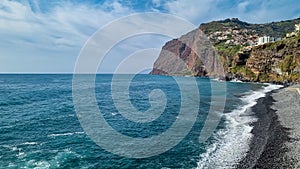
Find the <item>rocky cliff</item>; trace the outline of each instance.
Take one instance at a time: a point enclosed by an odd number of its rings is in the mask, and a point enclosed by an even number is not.
[[[257,46],[253,48],[248,59],[246,60],[245,68],[250,70],[253,74],[250,76],[245,74],[245,77],[251,80],[263,82],[282,82],[286,80],[293,82],[300,82],[300,36],[286,39],[277,42],[264,44],[264,45]]]
[[[163,47],[159,57],[154,64],[154,67],[150,74],[174,75],[178,75],[180,76],[184,75],[193,76],[209,76],[213,77],[217,76],[220,77],[224,77],[225,75],[222,64],[218,58],[216,53],[212,45],[208,39],[205,35],[200,29],[196,29],[184,35],[178,39],[174,39],[166,43]]]
[[[285,38],[281,41],[280,39],[275,42],[253,47],[259,36],[265,35],[279,37],[290,31],[294,30],[294,24],[300,22],[300,18],[293,20],[269,23],[270,24],[250,24],[234,18],[221,21],[216,21],[201,25],[198,29],[194,30],[178,39],[174,39],[166,43],[161,52],[159,57],[155,63],[151,74],[178,75],[207,76],[214,76],[225,77],[229,80],[235,78],[245,81],[272,82],[283,82],[285,81],[300,82],[300,54],[299,43],[300,45],[299,37]]]

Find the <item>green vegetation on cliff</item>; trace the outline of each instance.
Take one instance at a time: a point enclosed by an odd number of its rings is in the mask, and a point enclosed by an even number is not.
[[[228,69],[227,68],[232,66],[232,64],[233,60],[237,53],[241,50],[241,46],[239,45],[227,45],[223,43],[215,45],[216,50],[217,50],[219,55],[224,56],[220,58],[224,59],[222,60],[224,67],[224,68]]]
[[[240,20],[236,18],[231,18],[233,19],[228,19],[219,21],[215,21],[207,23],[202,24],[201,23],[200,28],[206,35],[210,34],[214,32],[226,30],[229,28],[240,29],[246,29],[255,31],[259,36],[268,35],[274,37],[281,37],[287,33],[287,32],[291,32],[294,31],[294,25],[300,23],[300,18],[295,19],[291,20],[282,21],[263,24],[252,24],[241,21]]]
[[[285,81],[300,82],[300,61],[300,40],[299,36],[288,38],[271,43],[265,44],[251,48],[246,48],[251,44],[253,45],[258,39],[258,37],[266,35],[277,38],[283,37],[286,33],[294,31],[295,27],[295,24],[300,23],[300,18],[292,20],[262,24],[251,24],[241,21],[236,18],[219,21],[214,21],[209,23],[201,24],[200,28],[208,37],[214,45],[216,50],[218,53],[225,70],[231,77],[229,78],[236,78],[244,80],[266,82],[275,82],[273,81],[281,82]]]
[[[256,75],[248,68],[244,65],[242,66],[237,66],[230,68],[230,72],[237,75],[245,78],[245,80],[254,81],[256,80]]]
[[[289,73],[290,75],[296,66],[296,64],[295,57],[291,55],[286,55],[282,61],[280,63],[279,61],[279,66],[282,72],[283,72],[289,75]]]
[[[254,47],[251,52],[250,56],[245,66],[250,69],[254,73],[255,73],[257,77],[257,81],[266,82],[271,82],[273,81],[282,82],[286,80],[293,82],[300,82],[300,36],[295,36],[297,37],[287,38],[277,42],[265,44],[260,46]]]

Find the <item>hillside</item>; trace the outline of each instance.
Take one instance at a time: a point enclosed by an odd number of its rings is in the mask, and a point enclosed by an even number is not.
[[[247,81],[274,82],[282,82],[286,81],[299,82],[299,67],[300,63],[299,60],[300,54],[299,43],[299,37],[285,38],[285,34],[295,30],[295,24],[300,23],[300,18],[292,20],[262,24],[252,24],[241,21],[235,18],[219,21],[215,21],[199,25],[198,29],[194,30],[178,39],[172,40],[166,43],[159,57],[155,63],[154,68],[151,74],[183,75],[202,76],[216,76],[223,77],[221,70],[224,71],[228,80],[235,78]],[[259,37],[266,36],[274,37],[276,42],[257,45]],[[176,57],[171,58],[167,56],[165,51],[171,51]],[[177,66],[180,60],[184,61],[185,65]],[[164,72],[158,70],[168,70]],[[216,67],[218,65],[223,68]],[[203,32],[202,34],[198,32]]]
[[[286,81],[295,82],[300,82],[300,36],[290,38],[286,39],[272,43],[269,43],[262,45],[254,47],[251,52],[248,53],[246,61],[242,64],[232,67],[228,72],[227,77],[232,78],[243,78],[242,80],[256,81],[263,82],[282,82]],[[237,55],[235,59],[238,61],[241,55]]]
[[[248,60],[247,61],[246,66],[250,69],[257,75],[258,81],[266,82],[271,81],[284,81],[282,80],[295,81],[300,82],[300,36],[295,37],[276,42],[263,45],[254,48]]]
[[[289,20],[277,22],[268,23],[264,24],[252,24],[241,21],[237,18],[231,18],[233,19],[229,19],[218,21],[214,21],[207,23],[201,24],[199,28],[207,35],[209,35],[214,32],[227,30],[231,28],[232,29],[246,29],[250,31],[255,31],[259,36],[268,35],[274,37],[280,37],[284,36],[287,32],[291,32],[294,31],[294,25],[298,23],[300,23],[300,18],[295,19],[293,20]]]
[[[216,21],[205,23],[200,25],[199,29],[205,33],[211,42],[214,46],[221,57],[224,67],[228,72],[228,68],[234,66],[233,62],[234,58],[237,54],[243,47],[252,46],[256,44],[259,37],[266,36],[274,37],[276,39],[280,39],[286,35],[286,33],[294,31],[295,27],[295,24],[300,23],[300,18],[292,20],[278,22],[274,22],[265,24],[251,24],[241,21],[236,18],[231,18],[233,19],[228,19],[220,21]]]

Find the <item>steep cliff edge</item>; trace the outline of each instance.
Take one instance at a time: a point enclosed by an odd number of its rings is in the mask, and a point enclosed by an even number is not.
[[[200,29],[196,29],[184,35],[178,39],[174,39],[166,43],[163,47],[159,57],[154,64],[154,67],[150,74],[174,75],[181,76],[185,75],[192,76],[209,76],[213,77],[217,76],[220,77],[224,77],[225,75],[222,64],[218,58],[217,60],[217,54],[214,49],[212,45],[204,33]]]

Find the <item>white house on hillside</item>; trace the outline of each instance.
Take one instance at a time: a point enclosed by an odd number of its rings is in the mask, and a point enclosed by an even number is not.
[[[259,37],[258,42],[257,44],[260,45],[267,43],[274,42],[275,40],[275,38],[273,37],[267,36],[263,36],[265,37]]]

